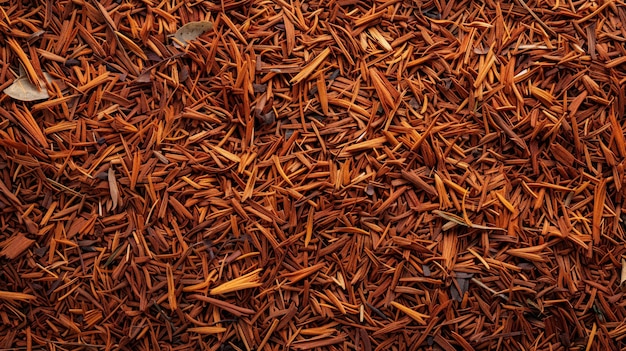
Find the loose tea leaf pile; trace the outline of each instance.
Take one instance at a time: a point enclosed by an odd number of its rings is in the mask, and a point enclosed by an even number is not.
[[[617,350],[626,346],[626,313],[620,275],[625,251],[623,213],[625,156],[626,6],[620,1],[354,1],[121,1],[3,1],[0,24],[0,102],[0,349],[181,350],[418,350]],[[42,87],[36,101],[11,94],[11,85]]]

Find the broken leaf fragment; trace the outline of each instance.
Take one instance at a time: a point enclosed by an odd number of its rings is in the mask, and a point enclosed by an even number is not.
[[[186,24],[179,28],[173,36],[176,40],[185,45],[187,45],[189,41],[197,39],[201,35],[213,28],[213,23],[208,21],[199,21],[195,22],[190,22]]]
[[[15,80],[10,86],[6,88],[3,92],[12,98],[17,100],[24,101],[34,101],[39,100],[48,99],[50,96],[47,90],[44,82],[40,82],[40,86],[39,88],[32,84],[26,75],[22,75]],[[48,73],[44,73],[44,77],[48,82],[52,82],[52,78]]]

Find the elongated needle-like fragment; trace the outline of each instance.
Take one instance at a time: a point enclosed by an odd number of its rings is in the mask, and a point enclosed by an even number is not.
[[[620,289],[624,292],[626,292],[626,259],[622,259],[622,266],[620,284]]]
[[[415,311],[401,304],[394,301],[393,302],[392,300],[391,305],[395,307],[401,311],[406,314],[417,322],[422,325],[426,325],[427,324],[425,320],[427,318],[429,318],[429,316]]]
[[[259,281],[259,274],[262,269],[258,269],[254,271],[220,285],[210,291],[210,295],[218,295],[236,291],[246,289],[257,287],[263,285]]]
[[[29,300],[34,300],[37,298],[33,295],[23,293],[4,291],[0,291],[0,300],[24,301]]]
[[[226,331],[227,329],[222,327],[208,326],[204,327],[200,327],[188,328],[187,331],[190,332],[194,332],[200,334],[206,334],[204,335],[222,333]]]
[[[295,76],[290,80],[290,84],[296,84],[300,82],[312,74],[315,70],[326,58],[330,53],[330,48],[326,48],[314,59],[307,65]]]

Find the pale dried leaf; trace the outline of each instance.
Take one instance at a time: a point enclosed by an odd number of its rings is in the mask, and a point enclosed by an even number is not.
[[[197,39],[199,36],[213,28],[213,23],[206,21],[200,21],[196,22],[190,22],[184,25],[178,29],[174,35],[174,38],[184,44],[187,45],[189,41]]]
[[[34,101],[39,100],[48,99],[50,96],[46,88],[45,83],[40,82],[40,88],[38,88],[33,84],[31,83],[26,75],[23,75],[18,78],[8,87],[4,89],[4,93],[14,99],[22,101]],[[49,74],[45,73],[43,74],[48,82],[52,82],[52,78]]]

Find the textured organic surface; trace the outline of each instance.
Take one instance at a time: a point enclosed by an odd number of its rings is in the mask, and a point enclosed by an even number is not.
[[[50,74],[49,99],[27,102],[0,93],[0,349],[211,350],[322,350],[616,350],[625,347],[626,319],[620,273],[625,252],[622,213],[624,189],[626,48],[626,7],[619,1],[354,1],[232,1],[130,0],[18,1],[0,1],[0,90],[21,76],[36,85]],[[184,24],[197,21],[213,22],[212,28],[179,46],[172,37]]]

